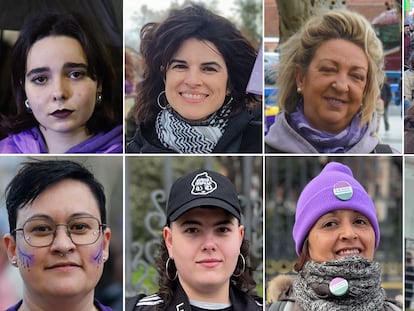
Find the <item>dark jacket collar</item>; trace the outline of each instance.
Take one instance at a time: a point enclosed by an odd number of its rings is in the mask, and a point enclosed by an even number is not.
[[[230,286],[230,300],[234,311],[244,310],[245,311],[263,311],[262,303],[262,299],[258,296],[256,300],[251,296],[239,290],[233,286]],[[174,294],[174,296],[168,308],[166,308],[166,311],[190,311],[191,309],[190,303],[188,298],[186,294],[179,283]]]

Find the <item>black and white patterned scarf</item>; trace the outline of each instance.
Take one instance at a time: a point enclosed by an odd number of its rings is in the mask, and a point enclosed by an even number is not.
[[[381,268],[379,263],[356,256],[352,256],[339,260],[329,261],[322,263],[317,263],[313,261],[307,262],[293,283],[294,294],[299,305],[306,311],[375,311],[382,310],[385,302],[385,294],[380,284],[380,280]],[[341,277],[347,280],[349,285],[348,291],[342,296],[335,296],[330,293],[329,288],[330,281],[336,277]]]
[[[170,107],[160,111],[156,119],[155,126],[158,137],[162,144],[167,148],[174,150],[179,153],[199,153],[204,154],[211,153],[217,144],[224,132],[227,126],[231,109],[231,100],[230,100],[211,116],[207,120],[199,122],[193,122],[186,120],[180,116]]]

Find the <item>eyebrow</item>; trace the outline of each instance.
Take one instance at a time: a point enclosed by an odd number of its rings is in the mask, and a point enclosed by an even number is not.
[[[202,66],[216,66],[220,68],[222,68],[222,67],[218,62],[214,61],[211,61],[207,62],[201,63]],[[187,64],[187,61],[183,60],[176,59],[172,59],[169,63],[170,64],[174,63]]]
[[[46,214],[35,214],[25,220],[25,222],[30,220],[39,219],[46,219],[51,221],[55,221],[53,218]],[[91,214],[83,212],[80,213],[75,213],[70,215],[68,219],[71,220],[69,219],[80,217],[92,217],[100,219],[97,217]]]
[[[351,68],[351,70],[360,69],[366,72],[368,72],[368,68],[363,66],[357,65],[352,65]],[[338,65],[339,63],[337,61],[327,58],[322,58],[319,63],[319,64],[323,61],[327,61],[333,63],[334,65]]]
[[[63,65],[63,69],[84,68],[82,69],[88,70],[88,68],[87,64],[83,63],[80,63],[68,62]],[[35,68],[26,73],[27,78],[28,77],[35,74],[43,73],[48,72],[50,71],[50,67],[37,67],[39,68]]]

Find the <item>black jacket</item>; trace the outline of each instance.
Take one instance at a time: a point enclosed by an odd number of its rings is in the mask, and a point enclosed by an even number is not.
[[[180,284],[174,294],[172,301],[169,306],[164,306],[160,309],[156,308],[163,304],[163,300],[157,295],[153,295],[149,296],[141,295],[126,298],[125,311],[152,311],[156,310],[171,311],[191,311],[191,307],[188,298]],[[241,291],[234,287],[230,287],[230,299],[234,311],[263,311],[262,300],[260,297],[255,298]]]
[[[223,135],[218,142],[212,153],[262,153],[262,141],[263,135],[261,115],[258,113],[254,113],[246,111],[242,111],[242,112],[230,118],[228,125]],[[156,133],[154,125],[150,126],[139,125],[134,135],[131,139],[127,139],[126,150],[127,153],[176,153],[175,151],[164,147],[159,140]]]

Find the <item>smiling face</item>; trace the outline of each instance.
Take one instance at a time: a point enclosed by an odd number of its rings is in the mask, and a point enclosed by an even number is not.
[[[237,219],[219,208],[194,208],[184,214],[177,220],[171,223],[171,227],[164,227],[164,237],[170,257],[174,259],[180,282],[190,299],[228,303],[229,281],[236,267],[244,234],[244,227],[239,225]]]
[[[16,260],[25,286],[24,294],[25,303],[30,302],[41,305],[56,299],[90,297],[92,302],[95,287],[103,272],[104,258],[108,258],[109,252],[110,229],[106,228],[95,243],[87,245],[75,245],[67,234],[65,226],[58,226],[56,236],[51,246],[37,247],[30,246],[24,239],[22,231],[16,231],[16,240],[10,235],[6,236],[4,240],[7,247],[8,255],[11,261]],[[47,188],[30,204],[18,210],[16,228],[21,228],[28,220],[41,219],[48,219],[58,224],[66,224],[75,217],[84,216],[94,217],[100,221],[100,212],[95,198],[87,185],[79,181],[71,180],[63,180]],[[79,224],[72,230],[77,230],[81,228]],[[48,227],[41,226],[42,233]],[[35,232],[33,228],[30,232]]]
[[[296,74],[296,85],[302,89],[304,104],[304,114],[309,123],[316,129],[330,133],[338,133],[348,126],[361,107],[363,99],[365,87],[367,82],[368,66],[368,59],[363,49],[355,44],[343,39],[334,39],[323,43],[317,50],[306,72],[298,68]]]
[[[63,135],[74,135],[87,136],[86,123],[92,116],[96,102],[97,94],[100,90],[97,82],[90,77],[87,69],[88,63],[83,49],[79,42],[72,38],[64,36],[50,36],[39,40],[33,44],[28,53],[24,87],[29,104],[34,116],[39,123],[41,131],[46,137],[52,133]]]
[[[319,218],[310,231],[308,236],[309,246],[309,251],[310,259],[320,263],[325,261],[339,259],[348,256],[360,256],[369,260],[373,260],[375,248],[375,232],[367,217],[360,213],[352,210],[339,209],[328,213]]]
[[[228,73],[225,61],[213,43],[206,41],[201,41],[193,38],[185,41],[170,61],[166,73],[165,86],[166,96],[169,103],[174,110],[184,118],[193,121],[198,121],[206,119],[222,106],[227,92]]]

